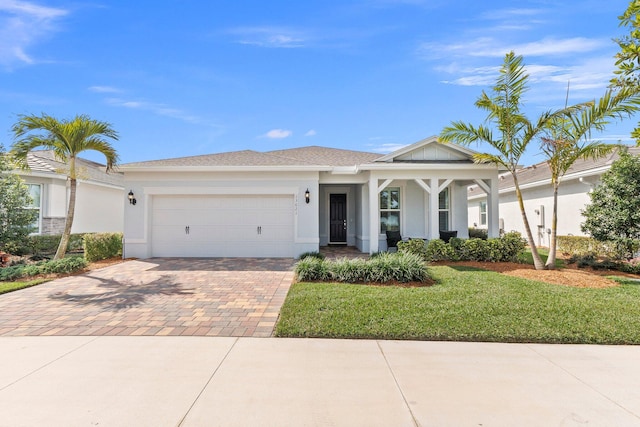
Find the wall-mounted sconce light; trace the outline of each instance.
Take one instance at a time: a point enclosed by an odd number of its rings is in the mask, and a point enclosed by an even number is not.
[[[132,190],[130,190],[130,192],[128,194],[128,199],[130,204],[132,205],[136,205],[137,201]]]
[[[305,201],[308,205],[310,202],[310,193],[308,188],[307,188],[304,194],[305,196]]]

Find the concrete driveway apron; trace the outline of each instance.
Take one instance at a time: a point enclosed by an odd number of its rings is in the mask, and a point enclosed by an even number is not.
[[[232,336],[266,337],[271,336],[279,311],[294,277],[292,259],[188,258],[154,258],[130,261],[80,275],[60,279],[0,296],[0,336],[91,335],[139,335]]]

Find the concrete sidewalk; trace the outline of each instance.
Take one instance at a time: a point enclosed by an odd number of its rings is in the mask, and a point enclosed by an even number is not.
[[[0,426],[326,426],[640,426],[640,346],[553,345],[352,340],[171,337],[0,337]]]

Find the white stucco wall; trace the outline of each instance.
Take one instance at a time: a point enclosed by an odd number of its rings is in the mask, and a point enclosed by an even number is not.
[[[592,187],[575,179],[570,181],[562,182],[559,189],[558,200],[558,212],[557,235],[574,235],[579,236],[586,235],[579,229],[584,219],[580,212],[590,201],[588,193]],[[548,247],[553,207],[553,192],[550,184],[544,186],[532,188],[526,188],[522,190],[526,213],[533,234],[537,244]],[[517,231],[526,236],[519,206],[514,192],[500,194],[500,218],[504,221],[504,231]],[[469,227],[473,227],[474,223],[478,224],[477,228],[486,228],[480,226],[479,209],[479,202],[485,198],[475,198],[469,201],[468,218]]]
[[[103,232],[122,232],[124,227],[124,190],[118,187],[98,184],[82,181],[78,181],[76,197],[76,205],[72,233]],[[25,183],[41,185],[41,217],[52,218],[58,218],[62,221],[66,216],[69,197],[69,189],[65,178],[54,178],[34,174],[23,176]]]
[[[126,196],[124,190],[120,188],[101,186],[84,182],[80,182],[77,187],[76,200],[76,206],[72,231],[74,233],[99,232],[119,232],[123,231],[124,212],[124,205]]]

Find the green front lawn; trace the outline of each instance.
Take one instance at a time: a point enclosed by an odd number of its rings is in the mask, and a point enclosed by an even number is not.
[[[275,335],[282,337],[371,338],[393,339],[568,343],[640,344],[640,284],[625,282],[619,287],[602,289],[574,288],[548,284],[503,275],[493,272],[458,266],[430,267],[430,271],[437,284],[431,287],[411,288],[319,283],[301,283],[293,285],[282,308]]]
[[[51,279],[36,279],[34,280],[25,281],[7,282],[0,282],[0,294],[2,294],[33,286],[49,281]]]

